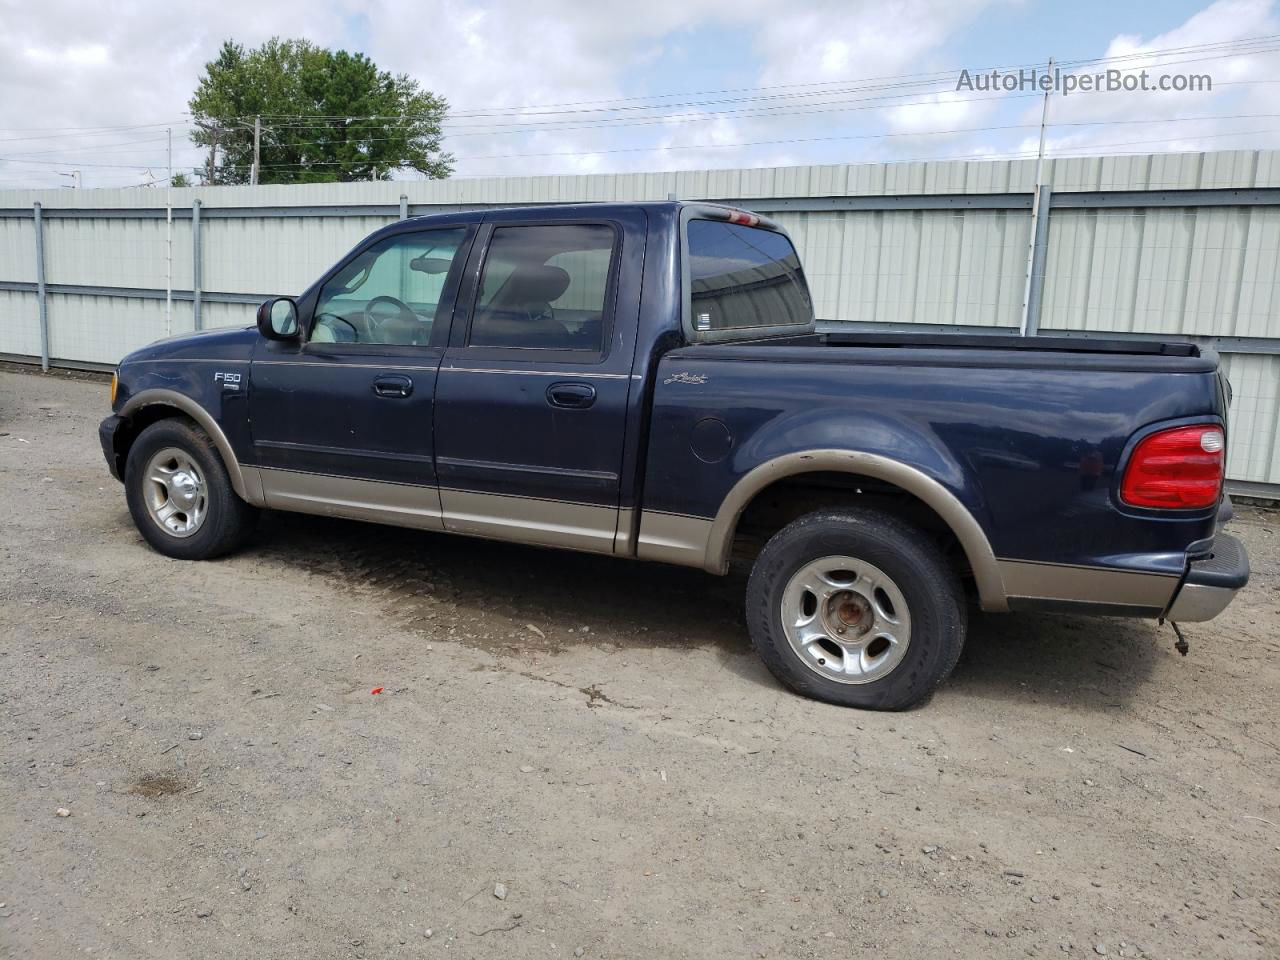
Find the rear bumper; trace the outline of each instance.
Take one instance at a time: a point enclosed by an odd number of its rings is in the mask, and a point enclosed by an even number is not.
[[[99,437],[102,450],[111,474],[116,480],[123,481],[123,473],[120,453],[117,444],[117,437],[126,422],[123,418],[117,415],[111,415],[104,419],[99,425]]]
[[[1234,537],[1220,532],[1215,536],[1210,553],[1205,558],[1192,561],[1179,589],[1165,615],[1165,619],[1177,622],[1200,622],[1213,619],[1229,605],[1237,592],[1247,584],[1250,573],[1247,553],[1242,543]]]

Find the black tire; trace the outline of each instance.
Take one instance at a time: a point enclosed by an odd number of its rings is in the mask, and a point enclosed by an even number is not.
[[[952,672],[961,652],[966,634],[966,605],[958,579],[936,546],[922,532],[897,518],[872,510],[854,508],[808,514],[783,528],[769,540],[755,562],[748,584],[747,621],[753,645],[773,675],[796,693],[835,704],[873,710],[901,710],[920,703]],[[783,626],[783,597],[791,578],[813,561],[832,556],[851,557],[873,565],[890,578],[906,602],[910,619],[909,639],[899,662],[880,678],[861,683],[847,683],[825,677],[816,666],[809,666],[791,643]]]
[[[129,451],[125,474],[127,504],[137,529],[152,547],[166,556],[186,560],[205,560],[225,554],[241,544],[254,527],[257,511],[236,494],[222,459],[210,437],[194,423],[185,419],[174,418],[159,421],[145,428],[135,440]],[[151,515],[146,500],[148,482],[144,474],[153,455],[173,447],[187,454],[200,472],[205,494],[205,515],[195,532],[185,537],[174,536]]]

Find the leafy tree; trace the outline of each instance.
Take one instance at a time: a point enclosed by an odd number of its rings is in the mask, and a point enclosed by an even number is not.
[[[188,187],[192,185],[190,178],[189,179],[185,173],[180,172],[173,175],[170,184],[173,187],[179,188]]]
[[[445,178],[451,171],[452,156],[441,151],[441,124],[448,109],[446,100],[422,89],[409,75],[384,72],[362,54],[326,50],[307,41],[273,39],[248,52],[243,46],[228,40],[207,67],[189,104],[197,128],[191,139],[219,158],[204,171],[205,182],[241,184],[251,182],[254,117],[262,117],[259,182],[281,184],[389,179],[396,170],[416,170],[431,178]]]

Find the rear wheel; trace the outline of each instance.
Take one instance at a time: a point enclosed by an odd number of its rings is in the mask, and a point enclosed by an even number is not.
[[[771,538],[755,562],[748,586],[747,617],[753,645],[773,674],[794,691],[834,704],[895,711],[922,701],[952,671],[963,646],[966,622],[963,595],[956,577],[937,548],[920,531],[888,515],[869,510],[851,509],[810,514],[788,525]]]
[[[137,529],[158,552],[179,559],[198,560],[216,557],[237,547],[251,531],[257,512],[235,493],[220,455],[206,432],[187,420],[166,419],[146,427],[131,446],[126,467],[125,482],[127,502]]]

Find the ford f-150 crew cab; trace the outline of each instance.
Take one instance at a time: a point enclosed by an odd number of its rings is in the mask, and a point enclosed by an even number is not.
[[[467,212],[403,220],[375,232],[298,298],[274,297],[258,309],[257,329],[210,330],[157,342],[124,358],[113,382],[113,413],[100,427],[103,451],[143,537],[169,557],[203,560],[240,544],[260,508],[320,514],[676,564],[725,575],[734,556],[752,560],[745,605],[751,641],[776,677],[797,692],[840,704],[892,710],[919,702],[951,671],[965,642],[967,593],[986,611],[1044,609],[1193,621],[1217,616],[1249,576],[1240,542],[1217,529],[1231,513],[1222,485],[1228,388],[1213,353],[1190,344],[1037,337],[818,334],[805,275],[787,232],[760,216],[719,205],[668,202],[553,206]]]

